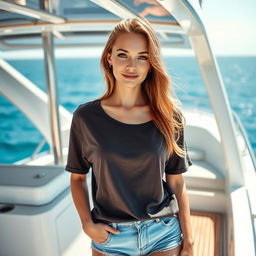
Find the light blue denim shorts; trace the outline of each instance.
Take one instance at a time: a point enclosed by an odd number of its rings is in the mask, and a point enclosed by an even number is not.
[[[114,234],[110,232],[109,233],[107,240],[102,243],[97,243],[92,240],[91,243],[91,248],[97,251],[102,253],[107,256],[147,256],[155,252],[164,251],[168,250],[173,249],[182,244],[182,235],[179,220],[177,216],[172,217],[163,217],[142,221],[137,221],[117,223],[109,223],[109,225],[120,231],[120,234]]]

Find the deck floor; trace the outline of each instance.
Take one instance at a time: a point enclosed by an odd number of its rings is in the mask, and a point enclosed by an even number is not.
[[[191,212],[191,218],[192,232],[194,240],[194,255],[199,256],[220,256],[221,247],[221,225],[222,217],[220,214],[210,213],[195,212]]]
[[[220,214],[210,213],[197,212],[191,211],[191,220],[192,230],[194,241],[194,256],[221,256],[220,250],[221,240],[221,218],[222,218]],[[90,239],[89,237],[85,235],[82,230],[78,236],[62,256],[91,256]]]

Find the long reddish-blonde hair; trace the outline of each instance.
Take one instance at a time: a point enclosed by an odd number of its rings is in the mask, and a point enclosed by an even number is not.
[[[185,124],[185,119],[178,107],[180,103],[176,97],[172,96],[170,92],[171,86],[171,81],[166,71],[160,55],[160,48],[158,39],[155,32],[147,20],[143,18],[131,18],[119,22],[112,31],[106,44],[103,51],[100,62],[101,68],[103,71],[107,86],[106,92],[98,99],[102,100],[110,97],[114,91],[115,85],[115,78],[107,60],[108,53],[111,53],[114,43],[120,34],[131,32],[142,34],[146,38],[148,45],[149,59],[151,66],[151,70],[141,85],[142,92],[151,109],[152,119],[155,124],[163,135],[167,145],[167,156],[170,157],[174,150],[179,156],[184,157],[185,153],[184,149],[178,146],[177,142],[181,135],[181,133]]]

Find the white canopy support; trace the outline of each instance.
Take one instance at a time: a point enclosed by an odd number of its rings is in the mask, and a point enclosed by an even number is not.
[[[28,117],[46,139],[50,146],[52,145],[52,141],[51,137],[48,108],[48,98],[45,92],[39,88],[4,60],[0,58],[0,93],[11,102],[19,109],[23,112],[26,117]],[[61,130],[63,142],[63,147],[68,147],[68,136],[72,117],[71,113],[61,106],[59,106],[60,118],[61,124]]]
[[[62,17],[51,14],[49,12],[45,11],[39,10],[32,8],[20,5],[7,1],[0,0],[0,9],[5,10],[10,12],[19,14],[27,16],[27,17],[36,18],[36,19],[52,23],[64,23],[66,19]]]

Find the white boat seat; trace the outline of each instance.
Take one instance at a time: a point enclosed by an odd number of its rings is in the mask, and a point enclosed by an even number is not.
[[[0,202],[8,204],[36,205],[41,205],[46,204],[52,201],[66,189],[69,185],[69,179],[70,175],[66,172],[64,170],[63,166],[37,166],[25,165],[21,166],[15,165],[0,165]]]

